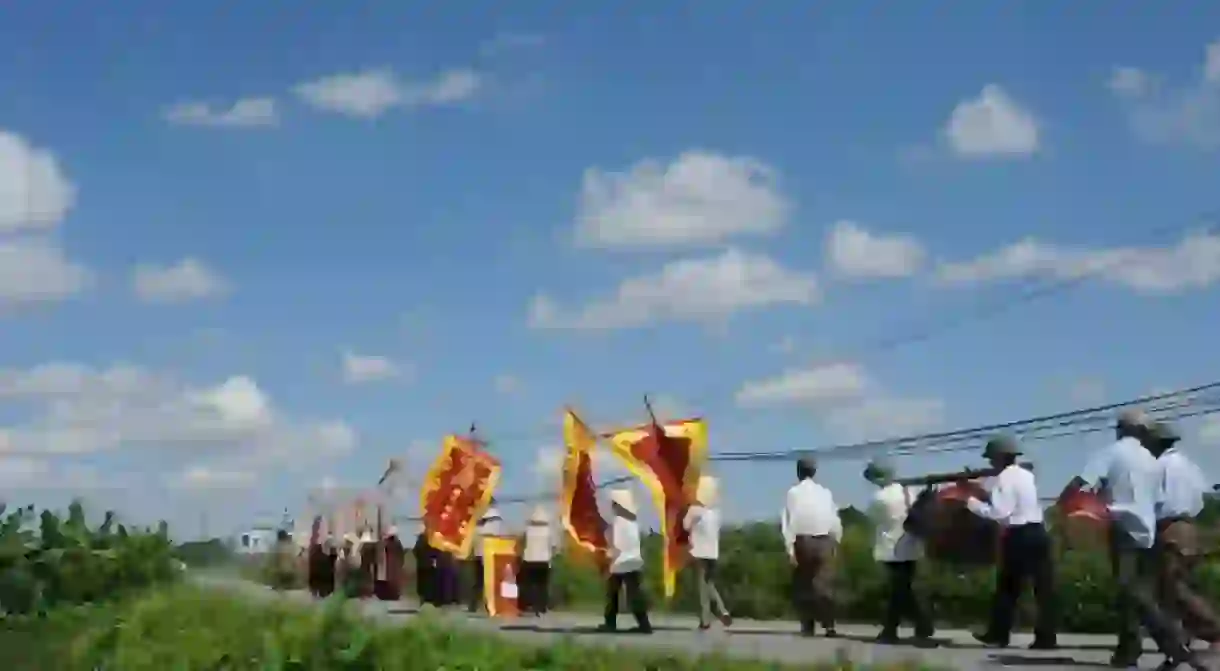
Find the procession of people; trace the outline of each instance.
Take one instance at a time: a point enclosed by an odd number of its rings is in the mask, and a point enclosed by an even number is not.
[[[1164,667],[1210,668],[1220,650],[1220,615],[1191,585],[1190,577],[1202,554],[1196,521],[1210,487],[1199,468],[1176,448],[1180,438],[1173,426],[1127,410],[1117,419],[1115,442],[1097,452],[1057,498],[1062,507],[1081,495],[1096,496],[1105,506],[1119,626],[1111,663],[1118,668],[1134,666],[1142,655],[1141,628],[1151,636],[1164,658]],[[989,466],[983,486],[964,487],[963,509],[997,528],[996,576],[991,610],[984,629],[974,637],[986,646],[1009,646],[1017,604],[1026,586],[1031,587],[1037,614],[1031,649],[1052,650],[1058,647],[1059,605],[1056,601],[1054,556],[1035,475],[1030,465],[1018,463],[1020,445],[1011,436],[996,436],[983,445],[982,456]],[[931,612],[918,596],[919,565],[928,560],[929,531],[910,513],[920,499],[935,491],[931,484],[922,489],[898,478],[891,462],[882,457],[867,464],[863,478],[876,487],[867,510],[874,531],[873,558],[886,567],[888,600],[877,643],[900,644],[898,628],[905,619],[914,626],[913,646],[936,646]],[[834,495],[817,477],[817,462],[806,456],[796,463],[796,483],[786,492],[779,527],[792,568],[792,597],[802,636],[837,636],[834,585],[835,560],[843,529]],[[370,526],[339,539],[319,533],[317,520],[307,553],[310,591],[322,598],[339,588],[348,596],[399,599],[406,549],[392,526],[377,541]],[[484,607],[486,565],[481,540],[507,534],[493,497],[473,527],[469,554],[461,558],[433,545],[426,530],[413,543],[417,599],[442,608],[462,604],[472,613]],[[620,597],[624,597],[640,634],[653,631],[642,580],[645,561],[634,493],[629,488],[610,491],[611,520],[605,523],[605,604],[602,631],[617,631]],[[731,613],[717,586],[720,526],[717,478],[703,473],[679,520],[699,596],[699,630],[710,629],[714,620],[731,628]],[[551,567],[563,532],[555,533],[546,509],[534,508],[520,536],[513,581],[519,612],[539,618],[549,611]],[[458,599],[459,571],[466,570],[466,598]],[[1203,653],[1191,649],[1195,639],[1211,646]]]

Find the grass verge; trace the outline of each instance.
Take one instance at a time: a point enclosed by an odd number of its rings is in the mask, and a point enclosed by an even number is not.
[[[633,651],[580,645],[567,641],[547,647],[514,644],[496,635],[446,627],[425,616],[406,626],[380,627],[350,613],[338,600],[319,609],[305,609],[298,605],[254,603],[245,598],[183,585],[110,604],[57,609],[44,616],[0,619],[0,650],[4,650],[6,671],[69,671],[95,669],[122,671],[234,670],[504,671],[696,671],[768,671],[869,668],[916,669],[920,666],[857,667],[846,661],[800,666],[782,666],[775,663]]]

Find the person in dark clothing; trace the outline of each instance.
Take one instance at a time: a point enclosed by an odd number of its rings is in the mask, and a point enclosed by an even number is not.
[[[1043,514],[1033,472],[1017,464],[1017,458],[1021,453],[1015,440],[1007,436],[999,436],[988,441],[982,454],[994,468],[1000,470],[985,501],[971,497],[966,506],[974,514],[994,521],[1005,527],[1000,553],[995,592],[990,620],[984,633],[976,634],[975,638],[986,645],[1006,647],[1014,624],[1015,610],[1025,582],[1032,582],[1037,608],[1035,637],[1030,649],[1049,650],[1057,648],[1057,615],[1054,597],[1054,569],[1050,539],[1043,522]]]
[[[417,537],[413,550],[416,569],[416,593],[421,604],[425,603],[440,607],[441,603],[436,553],[427,541],[426,532],[421,532]]]
[[[532,513],[523,537],[523,547],[519,570],[520,597],[519,608],[521,612],[540,616],[548,610],[551,562],[554,546],[554,542],[548,516],[545,510],[538,506]]]
[[[642,589],[641,578],[644,563],[641,547],[636,507],[632,491],[625,489],[618,489],[611,492],[611,497],[614,519],[610,530],[611,560],[607,582],[604,621],[599,630],[605,632],[617,631],[617,621],[620,594],[625,591],[629,605],[636,620],[638,633],[651,634],[652,630],[647,611],[647,602]]]
[[[896,481],[894,468],[888,460],[878,459],[869,463],[863,477],[878,488],[867,510],[874,527],[874,559],[885,567],[888,580],[888,604],[877,641],[884,644],[899,643],[898,628],[903,618],[909,618],[914,625],[917,645],[931,645],[934,629],[929,610],[916,594],[913,583],[918,563],[924,557],[924,547],[921,540],[904,527],[912,504],[918,495],[912,489]]]
[[[405,549],[398,537],[397,528],[390,527],[380,545],[378,556],[377,578],[374,587],[374,594],[379,600],[396,601],[401,598],[403,564],[405,557]]]

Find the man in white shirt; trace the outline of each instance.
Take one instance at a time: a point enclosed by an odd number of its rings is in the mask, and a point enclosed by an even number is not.
[[[688,509],[683,521],[683,527],[690,536],[690,552],[696,570],[700,607],[699,629],[704,630],[710,628],[712,617],[715,613],[726,628],[733,622],[715,583],[715,570],[719,554],[720,514],[717,508],[718,482],[714,477],[703,475],[699,480],[694,503]]]
[[[1156,505],[1157,521],[1156,549],[1159,573],[1159,598],[1168,615],[1178,615],[1188,632],[1198,639],[1209,642],[1212,652],[1220,651],[1220,620],[1212,606],[1192,588],[1189,578],[1199,559],[1199,542],[1194,520],[1203,510],[1206,492],[1210,489],[1200,468],[1175,446],[1181,438],[1176,429],[1166,422],[1156,422],[1150,427],[1148,447],[1156,457],[1161,470],[1161,486]]]
[[[521,584],[521,611],[539,616],[548,611],[550,566],[554,547],[554,539],[546,510],[538,506],[532,513],[525,530],[519,580]]]
[[[1039,499],[1033,472],[1019,465],[1016,459],[1021,453],[1015,440],[1007,436],[999,436],[989,440],[982,454],[999,473],[993,480],[986,502],[972,496],[967,502],[968,509],[976,515],[996,521],[1004,528],[1001,543],[993,607],[987,629],[974,637],[986,645],[1006,647],[1013,627],[1015,610],[1025,582],[1032,580],[1037,609],[1035,637],[1030,649],[1048,650],[1057,648],[1057,620],[1054,599],[1054,572],[1050,539],[1043,522],[1043,512]]]
[[[638,514],[633,493],[627,489],[616,489],[611,492],[611,506],[614,517],[610,531],[610,562],[603,624],[598,630],[605,632],[616,631],[620,592],[625,591],[629,605],[637,622],[637,633],[651,634],[652,630],[647,611],[647,604],[641,584],[643,561],[640,534],[637,519]]]
[[[1116,424],[1116,441],[1093,456],[1081,474],[1068,483],[1059,499],[1063,501],[1081,489],[1100,490],[1111,517],[1111,561],[1117,587],[1116,612],[1118,619],[1118,641],[1110,664],[1117,667],[1135,666],[1142,654],[1141,623],[1167,658],[1165,664],[1194,663],[1182,629],[1162,611],[1154,596],[1155,564],[1156,501],[1160,491],[1161,471],[1156,459],[1144,444],[1148,439],[1148,420],[1140,411],[1126,410],[1120,415]]]
[[[793,594],[803,636],[814,636],[817,622],[822,624],[828,637],[836,637],[833,586],[836,549],[842,535],[842,525],[831,491],[814,481],[816,462],[811,456],[798,460],[796,468],[798,483],[788,490],[781,520],[781,528],[791,563],[794,567]]]
[[[878,643],[891,644],[899,642],[898,629],[903,617],[909,617],[914,625],[917,643],[928,644],[935,631],[927,610],[920,602],[913,588],[913,579],[918,561],[923,557],[923,543],[904,529],[908,512],[917,495],[913,489],[896,482],[893,466],[885,459],[877,459],[868,464],[863,477],[877,488],[867,510],[875,530],[874,559],[885,567],[888,578],[888,604],[881,631],[877,638]]]
[[[471,587],[467,607],[468,612],[475,613],[484,605],[485,597],[483,550],[483,538],[501,535],[503,522],[500,513],[495,507],[495,501],[493,497],[491,505],[479,520],[474,533],[473,547],[470,559],[467,563]]]

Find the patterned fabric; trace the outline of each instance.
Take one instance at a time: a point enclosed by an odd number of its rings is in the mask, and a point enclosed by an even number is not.
[[[472,441],[452,435],[445,438],[442,452],[428,472],[421,489],[421,516],[432,546],[461,558],[469,556],[473,542],[476,523],[488,509],[501,474],[501,466],[498,460],[482,450]]]
[[[561,522],[578,551],[604,571],[608,561],[608,541],[605,530],[609,526],[599,510],[592,466],[596,435],[569,409],[565,414],[564,435],[567,451],[564,464],[561,500]]]

